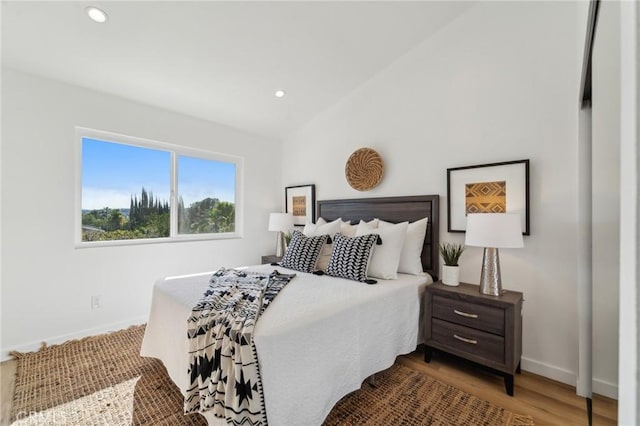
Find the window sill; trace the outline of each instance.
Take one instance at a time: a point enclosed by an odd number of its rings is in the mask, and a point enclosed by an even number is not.
[[[242,235],[238,233],[221,233],[219,234],[207,234],[179,235],[171,237],[161,238],[134,239],[126,240],[91,241],[76,242],[75,247],[81,249],[87,248],[116,246],[139,245],[170,243],[190,242],[199,241],[209,241],[233,239],[238,239],[242,238]]]

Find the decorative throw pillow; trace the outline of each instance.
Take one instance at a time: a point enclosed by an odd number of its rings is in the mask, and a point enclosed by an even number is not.
[[[373,231],[369,231],[359,225],[356,236],[374,233],[380,236],[383,244],[374,246],[367,275],[384,279],[397,279],[398,266],[402,249],[408,226],[408,221],[403,223],[395,224],[384,227],[379,227]]]
[[[281,262],[282,267],[297,270],[303,272],[313,272],[315,266],[319,255],[323,246],[328,238],[328,235],[324,235],[308,237],[298,230],[294,230],[289,245]]]
[[[376,243],[379,237],[375,234],[370,234],[358,237],[350,238],[339,233],[335,235],[331,257],[325,272],[329,275],[367,283],[367,268],[371,255],[372,248]]]
[[[398,268],[398,272],[416,275],[424,275],[421,257],[425,237],[428,223],[428,217],[422,219],[408,224],[407,231],[400,257]],[[390,223],[380,220],[378,227],[381,228],[394,225]]]
[[[336,233],[340,232],[342,221],[340,218],[328,223],[323,218],[318,218],[316,224],[306,224],[303,233],[307,236],[329,235],[330,239],[332,239]],[[332,242],[327,241],[322,250],[316,264],[316,269],[325,271],[332,252]]]

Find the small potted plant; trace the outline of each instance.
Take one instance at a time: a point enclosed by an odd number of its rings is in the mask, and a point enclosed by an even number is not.
[[[439,246],[439,250],[444,262],[442,278],[442,283],[446,285],[455,286],[459,286],[459,272],[458,261],[464,250],[464,246],[460,244],[450,243],[445,242]]]

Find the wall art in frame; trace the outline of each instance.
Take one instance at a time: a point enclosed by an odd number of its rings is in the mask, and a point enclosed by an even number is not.
[[[313,184],[308,185],[290,186],[285,188],[285,213],[292,213],[294,225],[304,225],[308,222],[313,222],[315,218],[315,185]]]
[[[529,204],[529,159],[505,162],[452,168],[447,169],[448,232],[466,232],[466,214],[471,213],[517,213],[521,215],[523,234],[530,235]]]

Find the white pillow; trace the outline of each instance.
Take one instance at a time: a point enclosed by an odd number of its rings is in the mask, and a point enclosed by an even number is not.
[[[355,237],[357,229],[357,225],[352,225],[348,222],[342,221],[341,226],[341,233],[346,236],[350,238],[351,238]]]
[[[370,231],[374,230],[378,228],[379,220],[377,219],[373,219],[372,221],[366,222],[362,220],[360,220],[359,224],[356,226],[358,227],[356,233],[358,235],[364,235],[368,232],[365,231]],[[360,233],[357,232],[359,231]]]
[[[335,234],[341,231],[342,220],[339,218],[331,222],[327,223],[325,219],[319,218],[315,224],[307,223],[302,233],[309,237],[324,235],[329,235],[333,241]],[[331,256],[333,244],[326,243],[323,247],[321,252],[317,259],[316,265],[316,269],[325,271]]]
[[[393,224],[382,228],[372,229],[368,229],[369,225],[361,221],[355,236],[370,234],[378,234],[382,241],[382,245],[375,245],[373,251],[369,265],[367,275],[370,276],[385,279],[397,279],[398,266],[403,245],[407,232],[408,222]]]
[[[427,230],[428,218],[426,217],[422,219],[411,223],[407,226],[407,232],[402,249],[398,268],[398,272],[416,275],[424,275],[422,263],[421,259],[421,255]],[[380,220],[378,228],[385,228],[394,224]]]
[[[328,223],[322,217],[318,218],[318,219],[315,224],[312,222],[307,222],[303,230],[303,234],[308,237],[315,236],[314,233],[317,226],[322,225]]]

